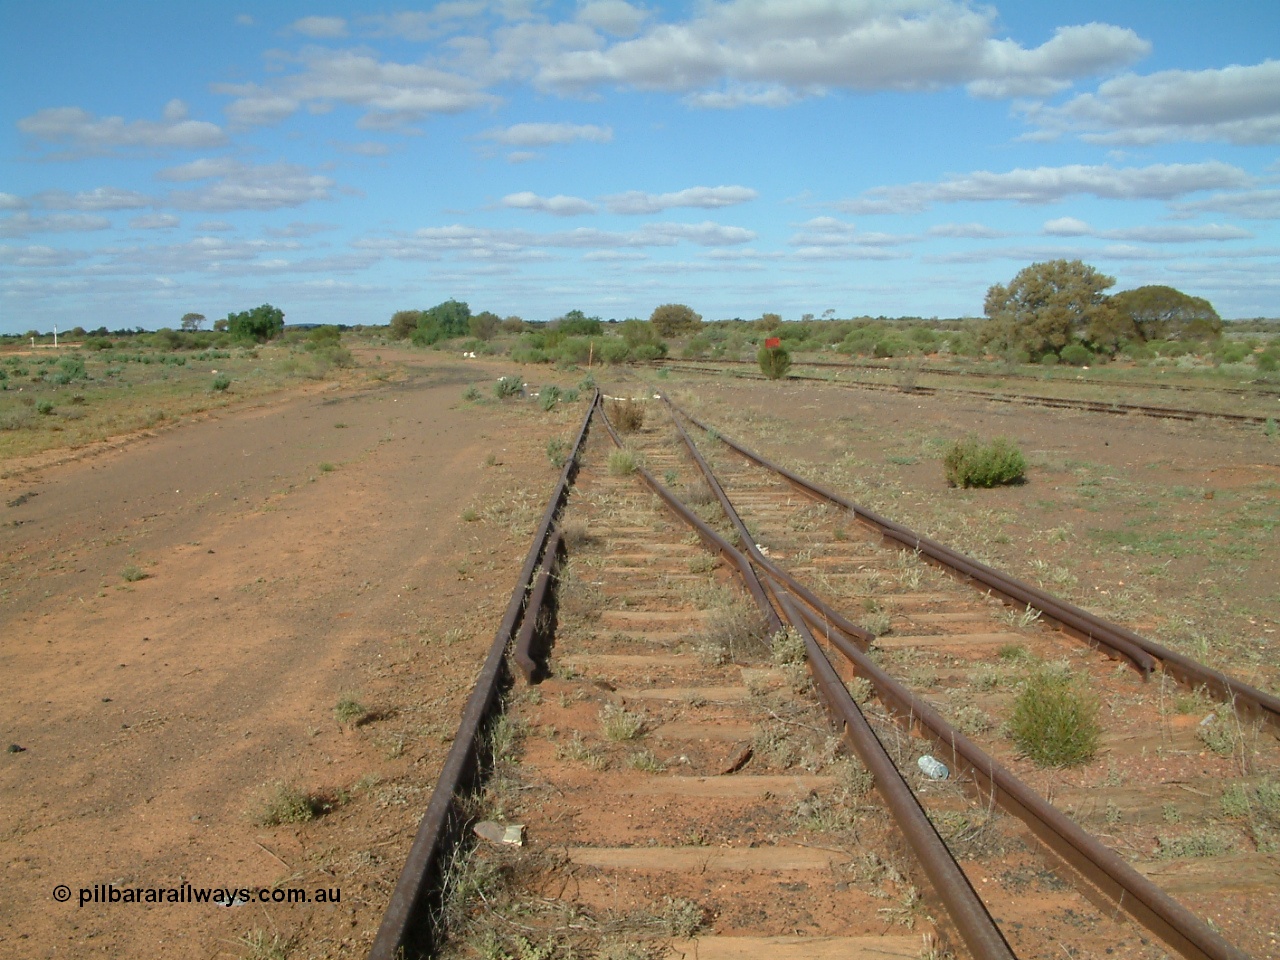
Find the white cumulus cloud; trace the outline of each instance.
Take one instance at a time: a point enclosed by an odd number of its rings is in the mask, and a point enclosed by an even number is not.
[[[696,94],[695,103],[720,107],[752,100],[732,91],[746,84],[763,85],[778,100],[782,89],[799,96],[820,94],[828,90],[923,90],[967,84],[981,96],[1041,95],[1058,90],[1078,78],[1129,65],[1148,53],[1151,45],[1127,28],[1098,23],[1061,27],[1044,44],[1029,49],[1012,40],[996,38],[995,9],[949,0],[733,0],[702,5],[691,19],[649,24],[636,38],[559,50],[541,49],[535,81],[544,88],[576,92],[607,85]]]
[[[603,201],[611,212],[618,214],[651,214],[675,208],[692,208],[713,209],[740,204],[756,199],[759,194],[753,189],[740,186],[727,186],[707,187],[697,186],[673,192],[657,194],[632,191],[605,197]]]
[[[172,229],[180,226],[180,219],[176,216],[169,214],[147,214],[130,219],[130,226],[135,229]]]
[[[276,124],[303,107],[323,113],[339,102],[365,111],[357,125],[366,129],[399,129],[434,114],[461,112],[498,103],[498,99],[482,90],[478,81],[424,62],[408,63],[385,62],[364,51],[309,48],[295,58],[300,70],[266,84],[215,84],[214,91],[234,97],[226,112],[238,126]]]
[[[160,171],[157,175],[160,179],[178,182],[212,181],[194,189],[173,191],[166,199],[169,205],[182,210],[220,211],[244,209],[267,210],[298,206],[314,200],[330,200],[335,183],[332,179],[315,173],[301,165],[284,162],[254,166],[232,158],[215,158],[196,161]]]
[[[178,149],[196,149],[223,146],[227,141],[226,135],[216,124],[188,119],[186,106],[181,100],[172,100],[166,105],[161,121],[138,120],[128,121],[118,116],[98,117],[79,107],[47,108],[17,121],[18,128],[37,143],[63,146],[62,151],[49,154],[50,158],[65,159],[134,150],[155,151]]]
[[[1008,201],[1030,204],[1050,203],[1075,195],[1091,195],[1099,198],[1121,200],[1154,199],[1167,200],[1202,191],[1253,186],[1254,178],[1241,168],[1218,161],[1187,164],[1155,164],[1144,167],[1117,168],[1110,165],[1075,165],[1021,169],[1001,173],[985,171],[953,176],[936,183],[924,182],[874,188],[860,198],[839,203],[840,209],[853,213],[895,213],[920,211],[935,203]]]
[[[145,195],[134,191],[111,187],[100,187],[92,190],[71,194],[58,190],[43,191],[34,198],[43,206],[50,209],[97,211],[144,208],[152,204],[152,200]]]
[[[1030,120],[1048,132],[1076,132],[1092,143],[1141,145],[1180,140],[1228,142],[1247,146],[1280,142],[1280,59],[1249,66],[1233,65],[1219,69],[1163,71],[1145,76],[1127,74],[1103,82],[1095,93],[1083,94],[1058,107],[1034,107],[1027,113]]]
[[[314,39],[339,39],[347,36],[347,24],[343,18],[331,16],[308,16],[295,21],[291,26],[291,30]]]
[[[557,216],[576,216],[595,213],[597,208],[587,200],[575,197],[562,195],[543,197],[531,192],[520,192],[506,195],[502,200],[502,205],[509,208],[548,213]]]
[[[483,137],[509,146],[540,147],[569,143],[579,140],[597,143],[606,143],[612,141],[613,133],[611,127],[594,125],[579,125],[564,123],[520,123],[508,127],[489,130],[482,134]]]

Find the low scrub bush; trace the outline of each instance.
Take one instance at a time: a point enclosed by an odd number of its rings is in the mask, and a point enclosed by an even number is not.
[[[523,394],[523,382],[520,377],[510,376],[503,376],[495,385],[494,391],[497,398],[502,399],[510,397],[519,396]]]
[[[616,476],[625,476],[635,473],[638,466],[636,456],[631,450],[616,450],[610,453],[608,460],[608,469],[610,474]]]
[[[561,398],[561,390],[556,386],[552,385],[543,387],[540,393],[539,398],[540,406],[544,411],[548,411],[552,410]]]
[[[276,826],[289,823],[304,823],[312,820],[325,811],[326,805],[322,799],[291,786],[281,783],[276,785],[272,794],[264,800],[262,807],[254,818],[260,826]]]
[[[231,379],[225,375],[219,374],[212,380],[212,389],[217,392],[223,392],[227,391],[231,384]]]
[[[637,432],[642,428],[645,418],[645,411],[643,406],[635,400],[628,399],[611,402],[609,409],[610,418],[617,430],[623,433]]]
[[[973,434],[954,443],[944,458],[944,468],[947,481],[950,486],[988,488],[1023,481],[1026,469],[1026,459],[1016,444],[1004,437],[998,437],[989,443],[984,443]]]
[[[1044,666],[1028,677],[1015,702],[1009,725],[1011,735],[1020,752],[1041,767],[1064,767],[1089,763],[1095,756],[1100,738],[1100,727],[1097,721],[1098,701],[1084,689],[1081,683],[1060,669]]]

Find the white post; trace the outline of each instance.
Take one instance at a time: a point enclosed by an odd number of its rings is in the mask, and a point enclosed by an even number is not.
[[[56,350],[58,343],[58,339],[57,328],[55,324],[53,328],[54,342],[54,346]]]

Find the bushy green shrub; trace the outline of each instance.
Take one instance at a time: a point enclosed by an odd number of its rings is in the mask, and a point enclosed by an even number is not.
[[[691,338],[683,349],[681,355],[684,359],[696,359],[705,357],[711,348],[711,341],[707,336],[700,334]]]
[[[1056,366],[1060,362],[1058,355],[1050,351],[1045,353],[1040,359],[1040,364],[1047,366]]]
[[[556,386],[555,385],[544,386],[540,392],[539,401],[541,408],[545,411],[549,411],[554,408],[561,398],[561,390]]]
[[[218,374],[212,382],[212,389],[217,392],[224,392],[228,389],[232,382],[229,376],[222,374]]]
[[[950,486],[987,488],[1017,482],[1024,478],[1026,466],[1025,458],[1015,443],[1005,437],[998,437],[989,443],[984,443],[975,435],[969,435],[953,444],[944,457],[944,467],[947,480]]]
[[[1060,352],[1060,358],[1063,363],[1074,366],[1087,366],[1094,360],[1094,356],[1088,348],[1079,343],[1070,343],[1062,348]]]
[[[36,405],[36,412],[42,415],[49,415],[53,413],[54,405],[49,399],[40,399]]]
[[[791,356],[785,347],[769,347],[761,346],[757,354],[757,361],[762,372],[767,378],[775,380],[785,378],[791,366]]]
[[[623,449],[611,452],[608,458],[608,472],[614,476],[625,476],[635,473],[638,465],[636,455],[630,450]]]
[[[503,376],[495,385],[495,395],[500,399],[521,395],[523,392],[523,382],[520,377],[510,376]]]
[[[1240,363],[1252,353],[1252,348],[1248,343],[1240,342],[1222,342],[1215,352],[1216,357],[1223,363]]]
[[[1100,737],[1100,728],[1097,721],[1098,701],[1083,688],[1083,684],[1061,670],[1043,667],[1027,678],[1022,690],[1015,701],[1009,729],[1015,743],[1020,751],[1039,766],[1060,767],[1079,765],[1091,761],[1096,753]]]
[[[1269,350],[1258,354],[1255,358],[1255,363],[1258,371],[1268,373],[1275,372],[1280,365],[1280,359],[1275,352]]]

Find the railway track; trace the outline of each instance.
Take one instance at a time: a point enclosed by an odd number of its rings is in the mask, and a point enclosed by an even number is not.
[[[1163,658],[1139,646],[1127,650],[1047,597],[1010,609],[1012,581],[993,586],[852,509],[671,411],[648,400],[644,428],[621,437],[589,412],[549,506],[370,957],[450,950],[457,955],[525,956],[872,957],[975,956],[1241,957],[1275,950],[1255,920],[1280,921],[1276,865],[1263,854],[1190,858],[1178,842],[1207,830],[1247,844],[1248,828],[1220,817],[1221,778],[1238,767],[1244,797],[1280,769],[1275,741],[1238,712],[1218,709],[1232,756],[1206,758],[1198,714],[1177,720]],[[1027,675],[1069,673],[1104,704],[1106,760],[1072,775],[1040,769],[1018,756],[998,727]],[[1167,671],[1267,717],[1274,698],[1218,675],[1217,687],[1190,674],[1198,664]],[[479,817],[496,823],[474,847],[462,841]],[[1160,762],[1159,788],[1134,773]]]
[[[906,386],[866,381],[847,381],[791,371],[788,378],[800,380],[813,380],[849,389],[909,392],[924,396],[933,396],[941,394],[959,395],[987,400],[991,402],[1076,410],[1114,415],[1140,416],[1187,421],[1216,420],[1243,425],[1263,426],[1275,418],[1271,417],[1157,405],[1099,401],[958,387]],[[689,372],[723,374],[750,379],[764,379],[762,374],[748,370],[736,370],[727,366],[681,361],[679,369]],[[722,361],[726,364],[749,365],[747,361]],[[674,361],[658,361],[660,366]]]
[[[1221,393],[1239,397],[1257,395],[1280,396],[1280,389],[1254,382],[1249,389],[1216,385],[1193,385],[1152,381],[1116,381],[1075,375],[1068,382],[1072,385],[1084,384],[1114,388],[1192,393]],[[986,370],[939,368],[931,366],[920,373],[933,376],[1006,381],[1013,380],[1040,384],[1062,382],[1058,379],[1026,374],[998,372]],[[895,374],[901,374],[903,368],[886,363],[807,360],[796,362],[795,366]],[[720,359],[717,363],[739,365],[756,365],[754,360]],[[659,363],[682,364],[699,362],[680,358],[667,358]]]

